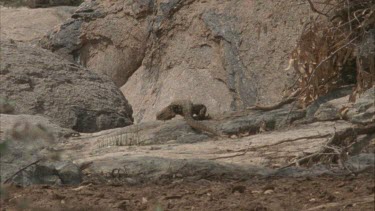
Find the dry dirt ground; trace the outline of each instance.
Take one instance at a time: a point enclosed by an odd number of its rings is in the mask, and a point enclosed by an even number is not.
[[[206,180],[190,181],[176,181],[166,184],[145,184],[132,186],[126,185],[101,185],[90,183],[84,184],[78,187],[74,186],[57,187],[45,185],[24,188],[16,187],[8,187],[7,196],[1,199],[2,210],[20,210],[24,207],[33,208],[32,210],[155,210],[159,211],[164,210],[289,210],[374,210],[374,195],[375,191],[374,178],[374,168],[356,175],[338,176],[303,177],[299,178],[253,178],[246,181],[210,181]]]

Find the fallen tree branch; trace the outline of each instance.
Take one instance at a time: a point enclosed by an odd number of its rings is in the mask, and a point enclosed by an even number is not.
[[[268,111],[277,109],[281,107],[286,104],[288,104],[296,100],[297,98],[295,97],[299,96],[300,90],[298,89],[293,93],[286,99],[285,99],[278,103],[274,105],[268,106],[264,106],[256,105],[252,107],[247,108],[247,109],[252,110],[257,110]]]
[[[364,132],[368,132],[369,128],[371,129],[372,127],[365,126],[365,127],[350,128],[340,133],[335,132],[332,137],[328,139],[327,143],[322,148],[319,152],[314,153],[300,158],[295,161],[280,168],[283,169],[294,165],[299,166],[308,163],[312,161],[316,162],[321,161],[319,162],[324,162],[336,160],[341,168],[345,168],[347,170],[352,173],[352,171],[345,165],[344,161],[346,158],[350,147],[352,147],[356,140],[358,134],[357,131]]]

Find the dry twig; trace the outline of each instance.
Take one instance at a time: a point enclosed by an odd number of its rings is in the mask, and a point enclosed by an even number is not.
[[[3,182],[3,184],[7,184],[9,182],[17,175],[21,172],[25,170],[31,166],[36,164],[43,160],[43,158],[41,159],[39,159],[33,162],[22,168],[16,172]]]

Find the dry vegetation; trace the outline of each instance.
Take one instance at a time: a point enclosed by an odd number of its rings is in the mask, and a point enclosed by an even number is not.
[[[319,97],[342,85],[351,84],[356,84],[350,101],[354,101],[359,94],[374,85],[375,77],[374,53],[375,45],[375,0],[327,0],[323,2],[317,3],[308,0],[312,10],[319,15],[305,24],[303,32],[295,48],[292,53],[290,64],[296,71],[298,76],[298,80],[295,87],[299,92],[298,98],[300,107],[305,107]]]

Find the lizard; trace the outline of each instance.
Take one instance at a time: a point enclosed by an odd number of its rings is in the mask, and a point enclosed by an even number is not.
[[[216,136],[221,136],[221,134],[220,133],[198,121],[196,120],[201,120],[208,119],[209,117],[206,113],[207,109],[205,105],[201,104],[194,104],[189,100],[179,100],[173,102],[169,105],[156,114],[156,119],[158,120],[162,120],[164,121],[169,120],[173,118],[177,115],[179,115],[183,116],[188,125],[193,128],[200,131],[205,131],[210,133]]]
[[[180,101],[175,101],[161,111],[157,113],[156,118],[164,121],[169,120],[173,118],[177,115],[183,116],[188,125],[196,130],[205,131],[215,135],[216,136],[222,136],[218,132],[197,121],[202,120],[210,119],[209,115],[206,114],[207,110],[206,106],[203,104],[194,104],[190,101],[186,100],[182,100]],[[113,146],[123,146],[142,145],[146,144],[139,138],[138,130],[132,132],[120,133],[105,137],[99,138],[96,143],[99,149],[106,147]]]

